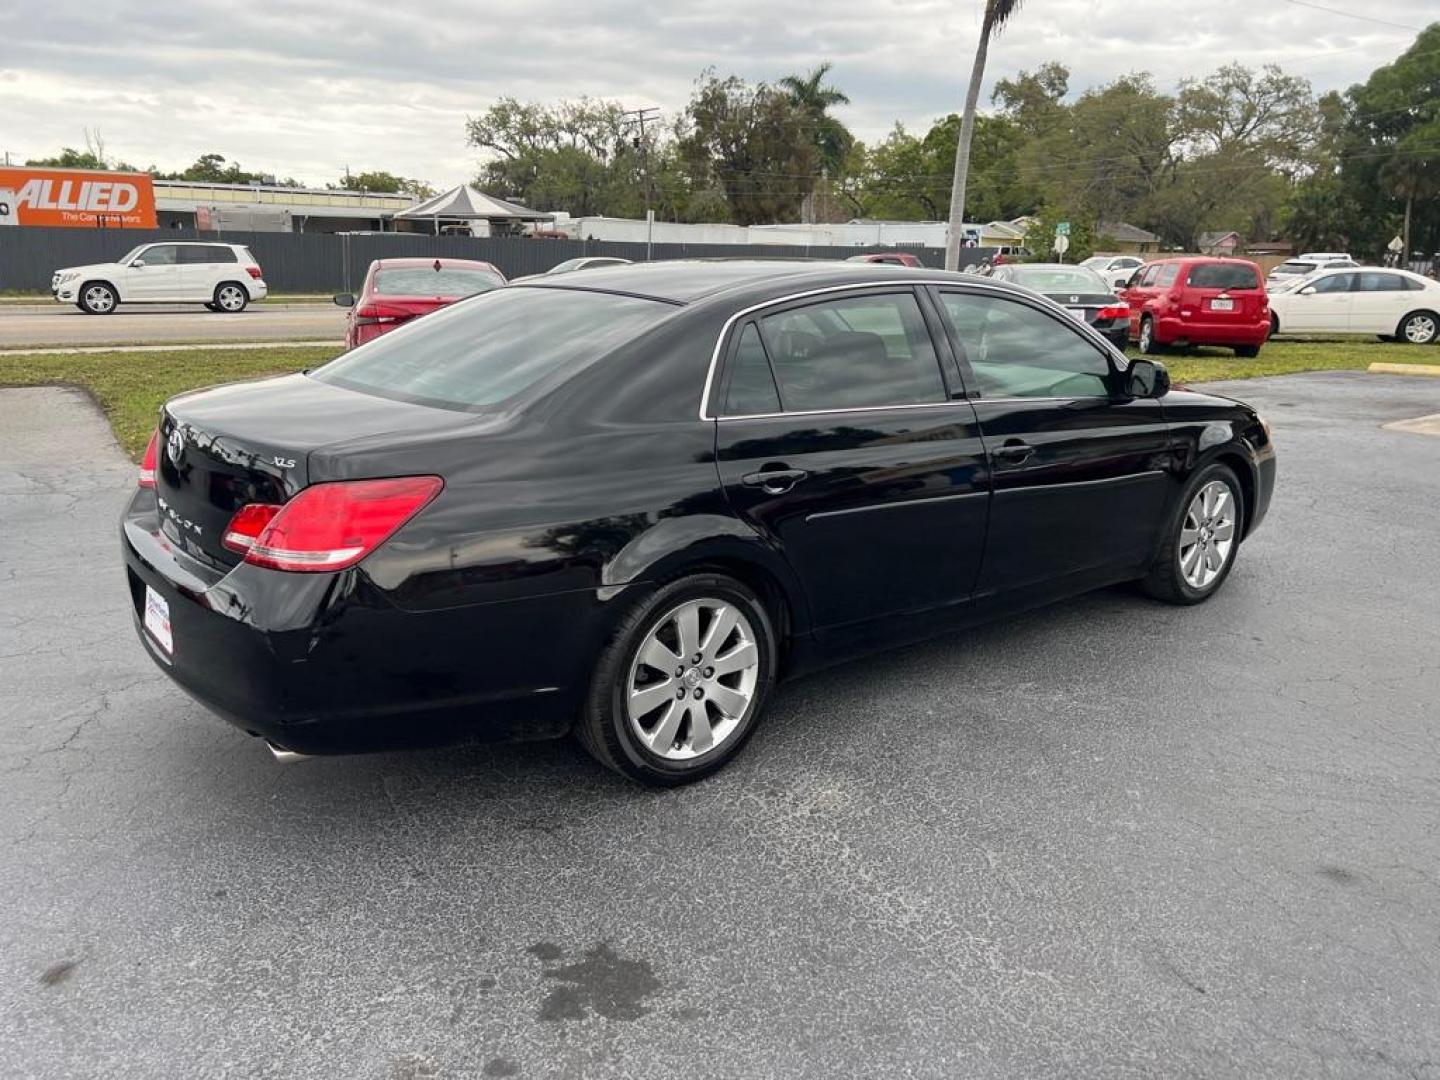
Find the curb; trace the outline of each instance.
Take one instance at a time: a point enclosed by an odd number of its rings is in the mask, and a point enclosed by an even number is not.
[[[114,353],[144,353],[235,350],[244,351],[280,348],[344,348],[344,341],[315,340],[311,341],[278,341],[211,343],[178,342],[172,343],[148,343],[140,345],[113,345],[28,348],[22,347],[0,349],[0,357],[43,355],[84,355]]]
[[[1381,363],[1377,362],[1370,365],[1367,370],[1370,373],[1440,377],[1440,365],[1397,363]]]

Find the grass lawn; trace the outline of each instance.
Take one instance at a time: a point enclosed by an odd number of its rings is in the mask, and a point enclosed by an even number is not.
[[[248,350],[190,350],[182,347],[161,352],[113,352],[73,355],[0,355],[0,386],[58,384],[77,385],[89,391],[106,411],[123,449],[137,461],[143,452],[161,402],[181,391],[220,383],[306,369],[331,358],[339,351],[336,347],[283,347]],[[1277,341],[1266,344],[1257,360],[1237,360],[1229,350],[1201,349],[1161,356],[1176,383],[1195,383],[1318,370],[1363,369],[1373,362],[1440,363],[1440,350],[1354,339],[1322,341]]]

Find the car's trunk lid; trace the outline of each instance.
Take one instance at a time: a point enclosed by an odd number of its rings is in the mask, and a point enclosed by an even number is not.
[[[1090,324],[1095,322],[1098,311],[1106,307],[1123,306],[1123,302],[1111,293],[1047,293],[1048,298],[1064,306],[1077,320]]]
[[[223,546],[224,531],[238,509],[249,503],[282,504],[311,481],[309,455],[321,447],[350,439],[391,435],[398,437],[476,423],[472,415],[379,397],[320,382],[300,374],[197,391],[172,400],[162,411],[158,435],[156,488],[162,531],[183,550],[213,565],[229,567],[241,557]]]

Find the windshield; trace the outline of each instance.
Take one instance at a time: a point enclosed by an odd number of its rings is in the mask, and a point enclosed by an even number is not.
[[[1101,278],[1092,270],[1082,266],[1067,267],[1031,266],[1018,265],[1012,268],[1012,278],[1016,283],[1042,293],[1106,293],[1110,291]]]
[[[127,265],[139,256],[140,252],[149,246],[148,244],[141,244],[130,250],[127,254],[116,260],[116,264],[121,265]]]
[[[498,274],[478,269],[443,267],[437,270],[429,266],[384,268],[377,271],[374,289],[378,295],[406,296],[464,297],[498,287],[504,283]]]
[[[639,334],[677,309],[664,302],[627,296],[562,289],[519,287],[493,290],[447,308],[357,348],[311,373],[316,380],[403,401],[470,411],[507,401],[544,377],[565,368],[577,369]]]

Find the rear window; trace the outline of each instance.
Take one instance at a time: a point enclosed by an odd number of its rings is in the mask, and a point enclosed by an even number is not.
[[[414,296],[465,297],[495,288],[505,283],[498,274],[476,269],[446,267],[436,270],[431,266],[384,268],[377,271],[374,286],[376,294],[391,296]]]
[[[1238,289],[1240,290],[1259,288],[1258,272],[1253,264],[1245,263],[1216,263],[1197,265],[1191,269],[1188,280],[1189,287],[1195,288]]]
[[[361,346],[311,373],[319,381],[407,402],[471,411],[503,403],[549,375],[583,366],[635,337],[677,309],[661,301],[574,290],[520,287],[495,290],[442,310]]]
[[[1083,266],[1063,267],[1040,267],[1018,266],[1013,269],[1012,280],[1021,285],[1041,293],[1079,293],[1100,294],[1109,293],[1109,287],[1092,269]]]
[[[1313,272],[1317,267],[1316,263],[1308,261],[1288,261],[1277,266],[1273,272],[1283,274],[1303,275]]]

